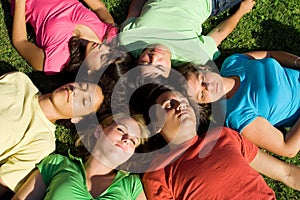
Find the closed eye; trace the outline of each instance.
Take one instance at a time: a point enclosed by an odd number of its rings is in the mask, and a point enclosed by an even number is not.
[[[81,89],[85,91],[87,91],[89,88],[89,84],[85,83],[80,83],[78,84],[80,88]]]
[[[117,126],[117,130],[123,134],[127,134],[126,133],[122,128],[118,127]]]

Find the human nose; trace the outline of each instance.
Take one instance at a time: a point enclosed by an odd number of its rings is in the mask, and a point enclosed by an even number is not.
[[[214,85],[210,83],[202,83],[202,86],[203,90],[209,91],[209,92],[213,91],[214,87]]]
[[[187,103],[185,102],[178,102],[178,105],[176,106],[176,110],[185,110],[187,107]]]
[[[128,134],[123,134],[125,135],[122,135],[121,141],[126,144],[129,144],[130,142],[130,138]]]
[[[155,64],[157,61],[157,56],[155,56],[153,52],[149,52],[148,55],[149,59],[149,63],[151,64]]]

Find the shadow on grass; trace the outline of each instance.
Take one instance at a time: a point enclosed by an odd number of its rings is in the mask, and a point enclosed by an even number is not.
[[[289,52],[299,56],[300,54],[300,46],[299,48],[300,40],[300,32],[296,30],[292,27],[285,25],[278,21],[271,19],[263,21],[260,25],[262,27],[258,30],[254,30],[251,32],[252,36],[256,41],[257,46],[255,49],[245,48],[220,49],[222,53],[220,57],[216,61],[217,66],[221,67],[224,60],[229,56],[235,53],[240,53],[252,51],[265,50],[277,50]]]
[[[17,71],[12,65],[4,61],[0,61],[0,75],[4,75],[3,74],[15,71]]]
[[[7,29],[9,34],[10,40],[11,38],[12,28],[13,18],[11,14],[11,7],[8,1],[9,0],[1,0],[2,7],[4,12],[4,19],[6,26]]]
[[[258,43],[260,49],[265,50],[281,50],[289,52],[298,55],[300,55],[300,46],[299,48],[300,40],[300,32],[296,30],[292,27],[282,24],[282,23],[275,20],[266,20],[261,23],[262,31],[258,32],[253,31],[252,33],[253,37],[257,38],[257,45]]]
[[[8,31],[9,39],[12,40],[12,32],[13,18],[11,10],[11,6],[8,0],[0,0],[1,2],[4,13],[4,19],[7,30]],[[29,41],[34,42],[35,40],[35,34],[33,29],[31,25],[27,24],[26,24],[28,39]]]

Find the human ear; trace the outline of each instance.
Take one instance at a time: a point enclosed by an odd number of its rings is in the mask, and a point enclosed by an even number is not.
[[[88,69],[87,71],[88,75],[92,75],[92,74],[94,70]]]
[[[159,133],[162,129],[164,125],[166,119],[166,115],[165,110],[160,107],[162,106],[158,104],[154,104],[149,110],[149,115],[151,119],[152,127],[155,132],[155,133]]]
[[[154,129],[155,133],[160,133],[162,129],[163,128],[158,127],[160,126],[155,126]]]
[[[84,118],[80,117],[73,117],[75,118],[71,118],[71,122],[75,124],[79,122]]]
[[[97,140],[100,136],[101,131],[102,133],[102,129],[101,125],[98,125],[94,132],[94,135]]]

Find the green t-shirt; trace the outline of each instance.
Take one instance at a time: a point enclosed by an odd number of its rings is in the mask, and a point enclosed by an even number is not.
[[[69,154],[69,158],[58,154],[52,154],[45,158],[38,166],[40,172],[47,187],[46,193],[44,199],[64,200],[69,199],[67,200],[88,199],[86,200],[94,199],[91,195],[88,190],[86,186],[86,179],[84,166],[81,159],[73,156]],[[124,171],[118,171],[118,172],[112,183],[110,187],[105,190],[102,194],[95,199],[100,199],[129,200],[136,199],[142,191],[143,187],[138,175],[134,175]]]
[[[144,48],[150,44],[162,44],[166,46],[171,50],[172,56],[172,64],[176,66],[177,61],[192,61],[199,64],[205,64],[210,59],[215,59],[220,55],[215,42],[211,37],[201,35],[203,22],[210,16],[211,10],[211,0],[188,0],[184,1],[178,0],[148,0],[145,4],[139,17],[135,18],[130,18],[125,21],[122,26],[122,31],[119,35],[120,44],[125,46],[134,56],[138,57]]]

